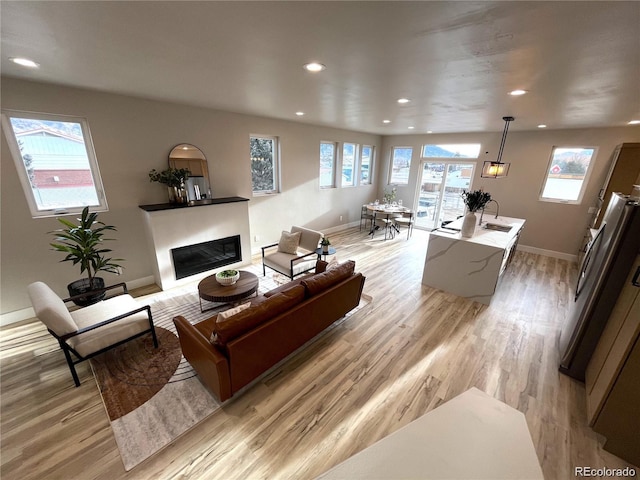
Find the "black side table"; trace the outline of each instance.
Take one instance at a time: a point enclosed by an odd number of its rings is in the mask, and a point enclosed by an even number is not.
[[[329,252],[324,252],[321,246],[315,250],[315,252],[318,256],[318,260],[319,258],[320,260],[322,255],[325,262],[328,255],[332,255],[336,253],[336,249],[333,247],[329,246],[328,251]]]

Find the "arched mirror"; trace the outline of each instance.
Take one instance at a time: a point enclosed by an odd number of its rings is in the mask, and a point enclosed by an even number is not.
[[[211,193],[207,160],[203,152],[196,146],[184,143],[175,146],[169,153],[169,166],[173,168],[185,168],[191,172],[186,184],[188,199],[190,201],[194,201],[211,198]]]

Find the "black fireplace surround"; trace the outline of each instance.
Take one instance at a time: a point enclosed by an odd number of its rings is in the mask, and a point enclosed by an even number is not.
[[[171,250],[176,278],[176,280],[191,276],[203,272],[241,261],[242,259],[240,235],[236,235],[229,237],[182,247],[175,248]]]

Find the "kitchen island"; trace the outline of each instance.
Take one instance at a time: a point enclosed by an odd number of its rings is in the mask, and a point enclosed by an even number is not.
[[[492,216],[476,226],[473,237],[467,238],[461,237],[462,218],[455,221],[442,228],[430,232],[422,280],[424,285],[436,288],[488,305],[496,289],[499,277],[507,267],[512,256],[515,251],[520,234],[524,226],[525,219]]]

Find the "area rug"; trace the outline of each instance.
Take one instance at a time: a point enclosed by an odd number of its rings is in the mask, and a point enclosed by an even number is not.
[[[182,355],[172,318],[177,315],[183,315],[192,322],[201,321],[216,313],[211,311],[201,314],[196,294],[181,297],[185,303],[166,307],[163,302],[152,303],[152,312],[159,342],[158,350],[154,348],[149,334],[107,352],[91,360],[91,364],[125,469],[128,471],[170,443],[216,411],[220,406],[200,382],[191,366]]]

